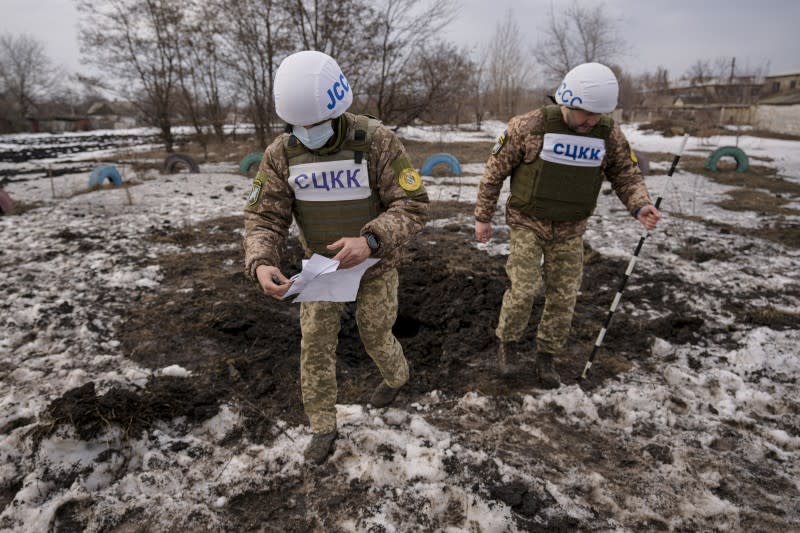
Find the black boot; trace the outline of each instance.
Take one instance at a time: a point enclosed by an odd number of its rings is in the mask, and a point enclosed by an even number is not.
[[[543,387],[549,389],[554,389],[560,387],[560,378],[554,367],[554,358],[553,354],[545,352],[539,352],[536,361],[536,369],[539,380]]]
[[[384,407],[392,403],[402,387],[394,388],[390,387],[384,379],[379,385],[372,394],[369,402],[373,407],[380,408]]]
[[[500,341],[497,352],[497,363],[499,372],[505,376],[509,375],[521,362],[522,347],[520,341]]]
[[[304,451],[304,457],[307,462],[312,462],[316,464],[320,464],[325,461],[325,460],[332,451],[333,447],[333,443],[338,434],[336,430],[331,431],[333,432],[321,433],[314,433],[311,440]]]

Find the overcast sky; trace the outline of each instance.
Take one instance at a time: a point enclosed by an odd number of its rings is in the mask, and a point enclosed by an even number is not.
[[[672,79],[684,74],[699,58],[713,63],[719,57],[736,57],[737,67],[754,69],[769,64],[769,74],[775,74],[800,71],[800,40],[797,35],[800,24],[800,0],[604,0],[610,16],[617,21],[628,47],[628,52],[619,62],[625,69],[634,74],[655,70],[658,66],[666,67]],[[78,37],[78,14],[73,0],[0,0],[0,33],[27,33],[45,43],[48,56],[71,71],[81,71]],[[489,42],[496,26],[508,10],[512,11],[522,33],[532,49],[538,40],[551,6],[569,5],[572,0],[456,0],[458,10],[455,21],[444,35],[446,39],[478,51]]]

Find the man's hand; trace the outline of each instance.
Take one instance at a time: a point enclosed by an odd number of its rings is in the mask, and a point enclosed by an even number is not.
[[[642,224],[643,224],[648,231],[653,230],[656,226],[661,217],[661,214],[657,208],[653,205],[642,206],[637,214],[637,220]]]
[[[259,265],[256,270],[256,275],[259,283],[264,293],[280,301],[283,296],[288,290],[292,282],[283,275],[277,267],[264,265]]]
[[[492,233],[492,227],[491,223],[481,222],[476,220],[475,225],[475,232],[476,240],[482,243],[486,243],[490,240]]]
[[[336,255],[332,259],[340,262],[340,268],[344,269],[353,267],[361,263],[371,255],[371,251],[368,245],[365,237],[344,237],[326,246],[330,250],[340,249]]]

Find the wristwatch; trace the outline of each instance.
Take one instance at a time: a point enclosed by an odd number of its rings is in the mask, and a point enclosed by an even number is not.
[[[370,232],[363,233],[363,235],[366,239],[368,246],[373,254],[380,248],[381,243],[379,238],[375,234]]]

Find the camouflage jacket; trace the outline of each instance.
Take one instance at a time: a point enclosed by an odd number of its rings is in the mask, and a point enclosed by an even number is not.
[[[403,145],[391,130],[380,124],[374,133],[367,158],[368,171],[370,176],[375,178],[381,213],[363,227],[361,233],[370,232],[378,236],[381,242],[380,249],[372,256],[382,259],[367,271],[365,278],[371,278],[398,266],[406,243],[422,229],[427,219],[428,197],[423,185],[411,192],[407,192],[400,184],[401,172],[411,170],[415,173]],[[289,163],[285,147],[288,134],[281,134],[266,149],[256,178],[263,181],[256,201],[246,206],[244,215],[245,227],[244,245],[246,274],[254,280],[256,268],[260,265],[279,266],[285,247],[294,212],[294,193],[288,181]],[[351,134],[355,123],[355,115],[345,113],[346,131]],[[312,251],[305,249],[306,257],[310,257]]]
[[[498,143],[504,143],[499,151],[489,157],[480,185],[474,213],[477,221],[490,223],[497,204],[503,182],[521,162],[532,162],[537,158],[542,146],[543,135],[531,133],[544,131],[544,109],[538,109],[515,117],[509,121],[504,140],[498,140]],[[608,140],[605,158],[600,166],[617,195],[631,214],[639,208],[652,203],[639,167],[631,158],[631,149],[619,126],[615,124]],[[576,221],[558,222],[530,217],[506,205],[506,220],[509,225],[532,229],[541,238],[547,240],[562,240],[581,235],[586,231],[588,219]]]

